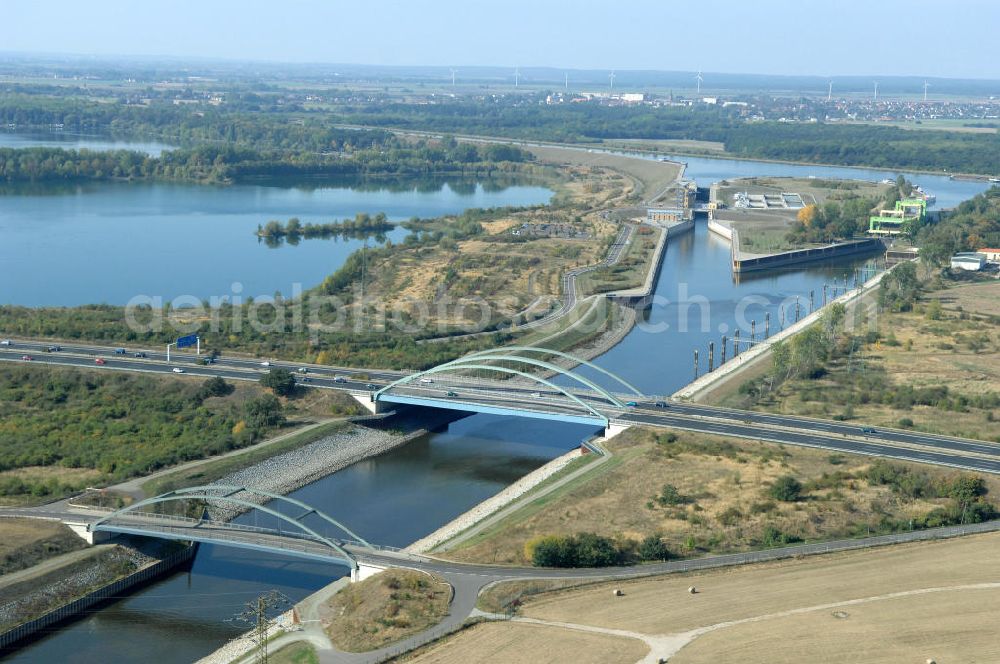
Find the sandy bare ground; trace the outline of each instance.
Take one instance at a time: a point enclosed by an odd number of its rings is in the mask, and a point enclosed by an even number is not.
[[[640,640],[606,634],[517,622],[502,622],[477,625],[447,640],[409,661],[424,664],[466,664],[472,662],[479,664],[561,664],[569,662],[576,664],[632,664],[643,657],[650,649]]]

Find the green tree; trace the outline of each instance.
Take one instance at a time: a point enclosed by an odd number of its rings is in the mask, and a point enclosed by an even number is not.
[[[294,375],[286,369],[282,368],[273,368],[259,380],[262,385],[272,390],[275,395],[282,396],[288,396],[294,393],[296,384]]]
[[[283,424],[285,420],[281,403],[274,395],[265,394],[260,397],[248,400],[244,405],[245,420],[248,427],[258,433],[268,428],[279,426]]]

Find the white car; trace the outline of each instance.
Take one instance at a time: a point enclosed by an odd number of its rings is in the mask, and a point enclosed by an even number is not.
[[[261,365],[259,366],[268,367],[272,366],[270,361],[264,361],[259,364]]]
[[[185,369],[179,367],[175,367],[171,370],[175,373],[185,373]]]
[[[532,397],[537,399],[540,398],[541,398],[541,393],[537,392],[533,392],[531,395]]]
[[[5,346],[9,347],[12,346],[12,341],[8,339],[3,339],[5,340],[0,340],[0,346]]]
[[[337,383],[346,383],[347,381],[348,380],[346,376],[341,375],[338,375],[334,376],[333,381]]]
[[[425,384],[429,384],[433,383],[433,380],[429,378],[421,378],[419,382]]]

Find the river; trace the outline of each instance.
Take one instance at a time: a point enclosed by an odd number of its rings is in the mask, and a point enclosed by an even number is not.
[[[571,448],[593,431],[585,427],[477,414],[450,424],[447,430],[326,477],[291,494],[335,515],[372,542],[402,546],[428,533],[540,465]],[[224,620],[241,609],[242,603],[274,587],[297,599],[342,575],[343,569],[203,545],[190,573],[179,573],[69,625],[13,654],[9,661],[130,662],[153,659],[158,662],[188,662],[206,654],[242,630]],[[858,260],[757,276],[734,284],[728,268],[728,243],[709,234],[701,222],[695,231],[671,241],[655,293],[671,301],[653,306],[646,322],[596,361],[652,393],[669,393],[691,381],[693,348],[703,349],[702,370],[706,367],[707,341],[721,338],[723,325],[736,328],[739,303],[754,294],[769,302],[748,308],[744,318],[756,317],[760,326],[765,310],[775,312],[780,302],[796,295],[808,302],[808,293],[851,273]],[[784,175],[881,179],[895,173],[740,161],[684,158],[688,163],[687,175],[706,187],[713,180],[757,175]],[[985,189],[985,183],[960,182],[916,174],[910,177],[938,196],[939,205],[950,206]],[[772,329],[779,327],[778,316],[772,313]],[[686,297],[678,297],[686,283]],[[652,333],[650,327],[668,327]]]

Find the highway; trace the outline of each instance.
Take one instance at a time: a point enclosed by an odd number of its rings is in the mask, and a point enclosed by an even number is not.
[[[1000,444],[882,427],[867,432],[861,425],[818,419],[739,410],[673,401],[616,394],[623,403],[633,399],[636,407],[614,408],[599,394],[576,389],[569,391],[608,416],[612,423],[677,429],[784,444],[826,449],[835,452],[874,456],[1000,474]],[[22,355],[31,355],[36,363],[83,367],[99,370],[119,370],[171,374],[174,367],[183,368],[186,376],[208,377],[217,376],[232,380],[257,381],[274,366],[294,371],[302,386],[346,391],[358,394],[370,392],[408,374],[404,372],[333,367],[275,361],[264,367],[261,360],[241,357],[220,357],[214,365],[200,365],[193,353],[172,353],[169,366],[162,351],[145,350],[146,358],[132,357],[140,349],[128,348],[125,355],[116,355],[111,347],[62,343],[59,352],[44,352],[53,343],[14,339],[12,347],[0,346],[0,361],[23,362]],[[471,377],[436,374],[431,383],[413,382],[393,390],[396,394],[422,398],[441,408],[467,409],[482,406],[520,412],[530,416],[565,415],[592,415],[557,392],[521,382],[484,380]],[[101,367],[93,363],[99,356],[107,363]],[[309,373],[297,373],[304,366]]]

